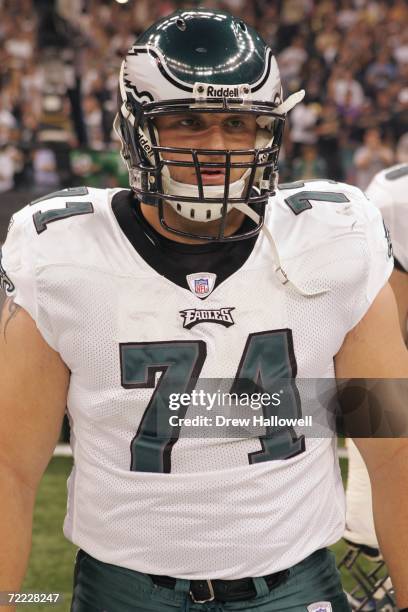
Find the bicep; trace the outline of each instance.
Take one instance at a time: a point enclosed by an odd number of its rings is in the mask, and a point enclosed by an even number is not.
[[[361,438],[355,437],[353,439],[366,465],[371,479],[374,476],[378,478],[379,474],[384,474],[384,477],[389,478],[393,470],[400,461],[404,462],[404,472],[408,473],[408,454],[407,452],[408,442],[407,438]]]
[[[398,308],[401,331],[405,340],[407,340],[407,331],[408,309],[408,273],[394,269],[390,279],[390,283],[396,299]]]
[[[339,402],[342,411],[344,431],[351,437],[356,438],[363,436],[370,438],[406,436],[408,431],[407,409],[408,391],[408,353],[401,335],[395,298],[388,283],[380,292],[363,318],[349,333],[335,359],[336,376],[338,380]],[[374,441],[367,440],[358,446],[370,448],[378,446]]]
[[[379,293],[363,318],[347,335],[340,350],[335,357],[335,363],[336,377],[341,379],[358,378],[408,378],[408,353],[401,334],[398,312],[395,297],[388,283]]]
[[[69,378],[69,371],[58,354],[45,342],[32,319],[24,309],[8,298],[3,307],[0,326],[0,386],[1,390],[0,409],[0,469],[12,469],[18,477],[32,488],[36,488],[49,461],[58,438],[65,409]]]

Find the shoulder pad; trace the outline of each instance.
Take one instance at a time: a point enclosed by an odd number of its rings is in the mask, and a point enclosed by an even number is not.
[[[408,164],[399,164],[383,170],[375,175],[367,189],[366,193],[369,198],[380,210],[386,225],[390,232],[395,256],[404,269],[408,272],[408,195]]]
[[[85,241],[89,242],[90,238],[98,232],[98,226],[103,224],[104,217],[108,206],[109,190],[81,187],[76,187],[58,191],[37,199],[12,216],[7,239],[7,246],[11,248],[24,238],[24,242],[30,245],[32,256],[37,266],[45,265],[49,263],[59,263],[66,259],[69,264],[73,254],[80,254]]]
[[[108,203],[109,191],[82,187],[59,191],[38,199],[14,214],[10,222],[7,237],[0,253],[0,282],[7,295],[11,297],[30,314],[48,342],[52,346],[51,337],[45,326],[39,323],[37,284],[38,271],[50,264],[60,264],[77,265],[82,262],[85,244],[92,243],[92,233],[97,235],[99,225],[103,226],[103,215]],[[89,217],[102,219],[93,230],[88,221]],[[94,254],[91,247],[88,252]]]
[[[75,187],[51,193],[35,200],[13,215],[9,227],[9,234],[13,233],[13,241],[19,227],[25,226],[26,240],[31,238],[36,244],[35,237],[40,237],[37,248],[41,251],[46,249],[50,244],[57,254],[63,247],[68,248],[70,242],[75,242],[75,238],[80,239],[81,234],[85,231],[89,231],[89,227],[95,223],[95,217],[100,218],[106,210],[110,190],[84,187]],[[70,240],[66,240],[69,234]]]
[[[278,186],[276,197],[271,199],[270,207],[276,234],[282,237],[283,247],[290,245],[291,254],[300,254],[323,243],[327,243],[341,236],[352,232],[356,235],[359,230],[363,231],[373,214],[378,218],[378,214],[360,189],[354,186],[329,180],[316,179],[291,183],[284,183]]]
[[[366,191],[367,195],[374,204],[382,210],[391,207],[398,207],[404,205],[407,209],[408,205],[407,199],[408,181],[408,164],[399,164],[383,170],[375,175],[368,187]]]
[[[37,199],[30,203],[29,208],[31,212],[35,231],[39,234],[47,230],[48,225],[52,222],[97,212],[106,202],[106,190],[83,187],[76,187],[61,190],[47,195]]]
[[[319,179],[311,181],[302,181],[280,185],[274,198],[270,201],[267,221],[281,257],[284,269],[295,285],[313,290],[327,290],[342,283],[346,283],[348,295],[356,301],[359,294],[364,296],[358,300],[361,307],[354,310],[353,322],[357,322],[386,282],[392,270],[392,252],[381,215],[361,190],[352,185]]]
[[[278,193],[295,215],[299,215],[307,210],[311,210],[315,207],[322,208],[326,208],[329,215],[331,210],[338,210],[333,204],[342,204],[357,201],[364,199],[364,194],[357,187],[344,183],[331,180],[319,179],[309,179],[311,180],[300,181],[289,183],[283,183],[278,186]]]
[[[113,190],[77,187],[56,192],[36,200],[16,213],[11,219],[6,241],[2,247],[0,273],[0,282],[7,294],[28,312],[48,343],[57,351],[57,341],[53,335],[42,298],[48,272],[59,266],[72,268],[76,270],[81,266],[106,270],[106,262],[104,258],[107,245],[113,231],[109,215],[109,205]]]

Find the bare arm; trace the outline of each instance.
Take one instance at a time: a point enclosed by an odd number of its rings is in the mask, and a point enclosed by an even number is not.
[[[0,489],[1,510],[0,531],[0,591],[19,590],[27,567],[31,544],[32,518],[36,492],[43,473],[51,457],[58,438],[64,413],[69,379],[69,371],[57,353],[48,346],[38,331],[34,322],[24,309],[9,299],[4,304],[0,325]],[[11,608],[0,608],[10,612]]]
[[[408,308],[408,274],[398,270],[394,269],[390,279],[390,284],[394,293],[397,303],[402,334],[406,343],[408,339],[407,334]]]
[[[401,608],[408,607],[408,438],[353,438],[367,466],[372,486],[374,520],[377,534],[383,556],[386,561],[397,595],[397,603]],[[408,379],[408,353],[401,336],[397,309],[394,296],[388,284],[380,293],[363,319],[347,336],[340,351],[335,358],[336,374],[337,378],[349,378]],[[387,410],[398,411],[406,418],[408,407],[403,394],[398,393],[387,405]],[[387,392],[387,387],[392,390],[394,384],[389,380],[377,386],[380,393]],[[380,403],[384,402],[385,394],[378,398]]]

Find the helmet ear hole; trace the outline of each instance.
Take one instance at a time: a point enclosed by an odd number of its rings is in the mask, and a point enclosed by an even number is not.
[[[178,18],[176,21],[176,25],[179,30],[184,31],[186,30],[187,26],[185,20],[182,18]]]
[[[240,29],[244,32],[246,33],[247,31],[247,27],[245,23],[246,22],[240,21],[239,24]]]

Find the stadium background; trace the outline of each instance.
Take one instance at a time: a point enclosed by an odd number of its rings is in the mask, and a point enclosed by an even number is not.
[[[0,0],[0,244],[4,240],[10,216],[23,205],[44,194],[61,188],[84,184],[104,187],[127,186],[127,175],[117,154],[118,146],[111,128],[115,111],[117,75],[121,59],[138,34],[155,21],[176,9],[201,6],[226,10],[254,25],[276,53],[286,96],[300,88],[306,89],[306,100],[290,113],[280,160],[281,181],[326,177],[353,183],[364,189],[377,171],[395,162],[408,162],[408,12],[405,0],[230,0],[194,3],[158,0]],[[68,610],[74,548],[62,538],[61,527],[65,507],[66,481],[71,465],[71,458],[57,457],[51,461],[41,487],[35,513],[32,555],[24,589],[65,593],[67,600],[56,609]],[[339,556],[344,548],[339,543],[335,551]],[[343,459],[342,468],[346,473],[346,463]]]

